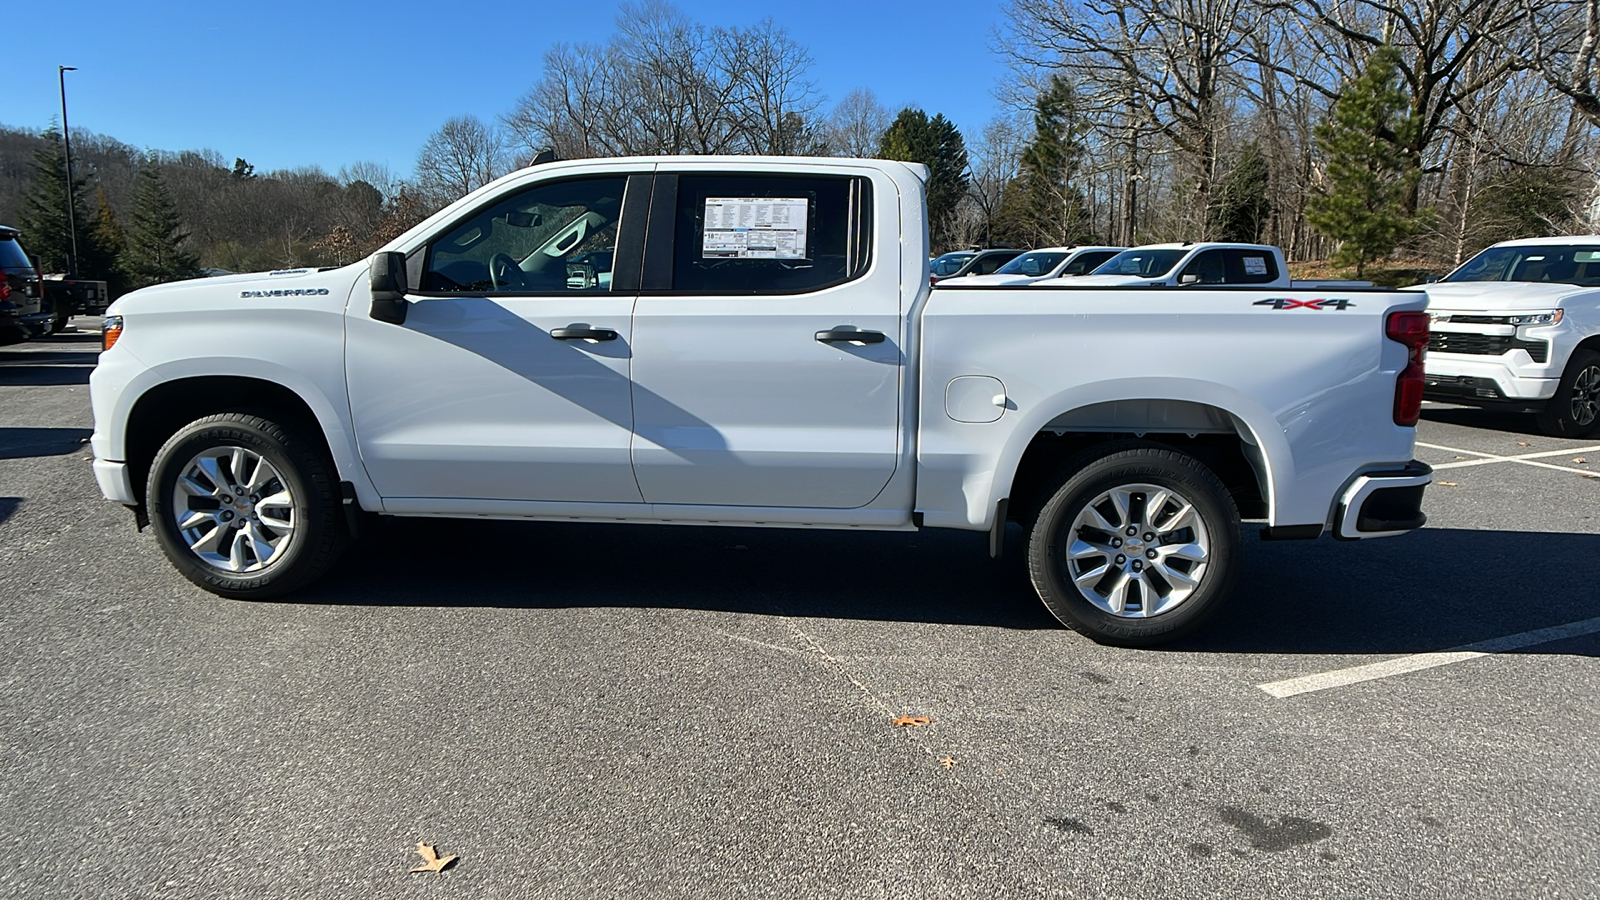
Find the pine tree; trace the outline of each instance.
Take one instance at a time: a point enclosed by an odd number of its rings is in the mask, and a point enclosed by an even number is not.
[[[127,235],[127,247],[123,257],[123,266],[134,288],[192,277],[200,274],[197,259],[181,247],[188,234],[181,229],[181,220],[154,158],[147,160],[138,172],[133,211]]]
[[[964,140],[958,129],[940,113],[930,120],[923,110],[908,107],[900,112],[881,137],[878,157],[920,163],[929,166],[928,209],[931,238],[935,250],[947,249],[947,235],[956,206],[965,194],[968,186],[967,155]]]
[[[1401,239],[1416,230],[1416,220],[1406,214],[1406,196],[1420,175],[1402,150],[1406,137],[1418,126],[1414,116],[1405,115],[1409,99],[1398,84],[1400,56],[1396,49],[1384,45],[1370,56],[1364,72],[1341,90],[1325,122],[1315,129],[1317,146],[1327,160],[1327,192],[1308,201],[1307,219],[1325,234],[1342,242],[1335,259],[1343,265],[1353,265],[1360,278],[1367,263],[1390,253]]]
[[[1255,141],[1244,147],[1232,170],[1220,181],[1213,193],[1210,214],[1213,233],[1217,240],[1258,243],[1271,213],[1269,166]]]
[[[95,244],[113,262],[100,273],[101,279],[107,281],[107,290],[113,299],[127,291],[127,279],[121,264],[127,245],[126,237],[110,206],[104,188],[96,191],[98,207],[90,230]]]
[[[33,186],[24,197],[22,218],[19,224],[30,252],[39,255],[42,271],[52,273],[67,272],[72,243],[67,212],[67,169],[64,143],[58,130],[51,129],[41,135],[48,143],[35,153],[31,166],[35,174]],[[85,203],[87,180],[75,174],[73,181],[73,206],[78,250],[77,269],[79,276],[88,279],[105,279],[115,265],[115,257],[97,242]]]
[[[1082,192],[1074,185],[1085,151],[1081,138],[1086,128],[1072,83],[1058,74],[1035,102],[1034,136],[1019,158],[1022,173],[1005,186],[997,213],[995,229],[1001,241],[1029,246],[1068,245],[1093,237]]]

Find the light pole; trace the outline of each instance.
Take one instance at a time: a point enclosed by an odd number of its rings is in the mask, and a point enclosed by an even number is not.
[[[73,195],[73,181],[72,160],[70,148],[70,135],[67,119],[67,109],[64,84],[64,72],[69,71],[77,71],[76,67],[58,66],[62,115],[62,127],[66,165],[66,195],[70,245],[70,252],[67,259],[67,275],[74,280],[77,276],[77,247],[75,225],[75,207]]]

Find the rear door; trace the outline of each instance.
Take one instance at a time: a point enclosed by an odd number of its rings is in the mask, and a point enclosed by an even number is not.
[[[646,502],[659,504],[848,509],[869,505],[894,474],[900,442],[899,401],[905,364],[901,324],[898,195],[888,177],[868,169],[808,167],[805,174],[723,171],[688,165],[656,175],[640,296],[633,321],[633,469]]]

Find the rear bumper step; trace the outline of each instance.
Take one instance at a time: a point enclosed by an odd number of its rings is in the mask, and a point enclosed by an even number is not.
[[[1343,540],[1352,540],[1399,535],[1422,527],[1427,519],[1421,509],[1423,494],[1432,477],[1432,468],[1424,463],[1414,460],[1401,470],[1366,473],[1356,477],[1341,497],[1335,521],[1334,537]]]

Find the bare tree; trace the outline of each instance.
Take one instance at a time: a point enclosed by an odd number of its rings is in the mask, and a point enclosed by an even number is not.
[[[835,155],[860,158],[871,157],[876,153],[883,133],[891,121],[891,114],[878,100],[874,92],[867,88],[855,88],[837,103],[828,118],[831,150]]]
[[[548,147],[563,157],[696,153],[808,153],[821,151],[815,113],[822,102],[808,76],[813,61],[805,50],[769,18],[749,28],[710,28],[694,23],[680,10],[659,0],[624,5],[617,19],[618,33],[604,46],[559,44],[545,54],[543,76],[503,119],[524,154]]]
[[[490,182],[506,171],[507,163],[503,137],[498,130],[487,125],[475,116],[469,115],[451,118],[428,138],[416,163],[417,187],[437,206],[441,206]]]

